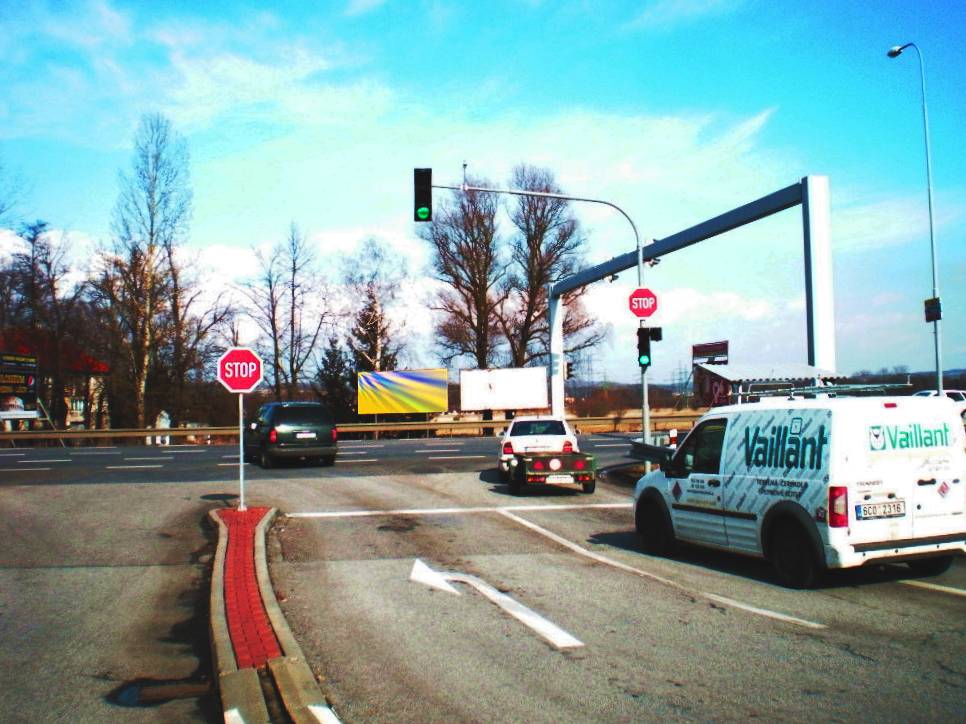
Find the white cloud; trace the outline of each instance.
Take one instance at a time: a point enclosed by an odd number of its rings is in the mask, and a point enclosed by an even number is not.
[[[352,17],[366,14],[380,7],[384,4],[385,0],[350,0],[345,11],[345,15]]]
[[[901,245],[928,237],[929,222],[927,205],[923,194],[908,196],[869,200],[860,199],[840,205],[833,202],[833,211],[831,231],[834,251],[868,251]],[[960,220],[966,212],[966,207],[957,199],[950,197],[947,202],[945,198],[936,215],[936,226],[940,227]]]
[[[625,26],[629,29],[657,29],[664,30],[710,17],[716,17],[736,11],[744,4],[744,0],[653,0],[633,19]]]

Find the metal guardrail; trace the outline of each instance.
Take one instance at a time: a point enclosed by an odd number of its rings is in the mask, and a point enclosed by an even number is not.
[[[238,437],[238,426],[224,427],[73,430],[37,430],[0,432],[0,441],[111,439],[170,437],[174,438],[195,437]],[[501,430],[508,424],[508,420],[461,420],[453,421],[382,423],[347,423],[338,425],[339,434],[373,434],[387,432],[414,431],[444,431],[451,435],[455,432],[476,430],[478,435],[485,430]],[[639,430],[641,417],[637,416],[568,418],[569,423],[583,432],[614,432]],[[652,431],[666,430],[674,427],[689,429],[702,412],[694,411],[667,415],[651,414]]]

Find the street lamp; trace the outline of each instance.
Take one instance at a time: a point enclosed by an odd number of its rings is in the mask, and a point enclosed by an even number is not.
[[[925,85],[924,65],[921,51],[915,43],[907,43],[900,46],[895,46],[888,50],[887,55],[891,58],[897,58],[907,47],[915,49],[919,60],[921,81],[922,105],[925,144],[930,241],[932,268],[932,300],[934,307],[932,311],[934,330],[935,358],[938,394],[943,395],[943,377],[941,357],[941,308],[939,301],[938,276],[934,227],[932,189],[931,157]]]

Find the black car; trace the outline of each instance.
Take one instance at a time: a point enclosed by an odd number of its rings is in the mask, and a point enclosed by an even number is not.
[[[262,468],[270,468],[279,459],[300,459],[328,465],[334,464],[337,450],[337,428],[334,419],[326,407],[318,403],[302,402],[277,402],[263,405],[258,411],[256,419],[247,426],[245,432],[245,461],[258,461]]]

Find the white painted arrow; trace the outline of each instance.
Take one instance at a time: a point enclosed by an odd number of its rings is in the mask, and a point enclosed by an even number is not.
[[[529,627],[557,648],[574,648],[583,646],[583,643],[545,618],[478,578],[467,574],[435,571],[419,559],[416,558],[409,579],[460,596],[459,591],[447,582],[452,581],[470,585],[485,597],[509,614]]]

